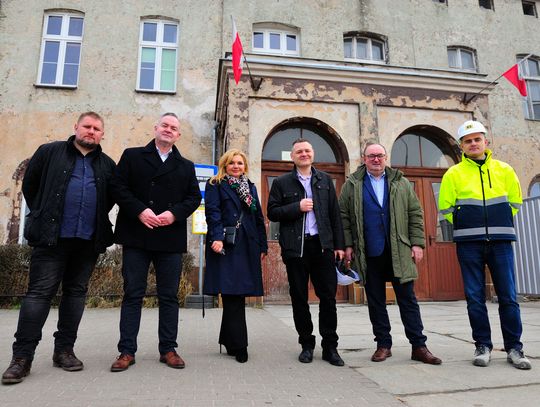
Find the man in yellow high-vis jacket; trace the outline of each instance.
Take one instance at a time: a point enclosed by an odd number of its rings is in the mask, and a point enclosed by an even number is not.
[[[513,250],[511,242],[516,240],[513,219],[522,203],[521,188],[516,174],[510,165],[492,158],[492,152],[487,148],[486,129],[480,122],[468,120],[458,130],[458,138],[463,154],[461,162],[451,167],[443,177],[439,195],[439,210],[453,225],[453,235],[464,284],[468,313],[476,348],[472,362],[477,366],[488,366],[491,358],[491,351],[493,347],[487,309],[485,303],[485,265],[488,265],[498,299],[500,320],[507,360],[518,369],[531,369],[530,361],[523,354],[521,338],[522,328],[519,306],[516,299]]]

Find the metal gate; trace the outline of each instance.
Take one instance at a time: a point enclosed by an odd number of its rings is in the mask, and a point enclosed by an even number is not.
[[[516,282],[516,286],[518,294],[531,295],[540,295],[540,197],[524,198],[522,207],[514,219],[517,237],[517,240],[514,246],[515,254]]]

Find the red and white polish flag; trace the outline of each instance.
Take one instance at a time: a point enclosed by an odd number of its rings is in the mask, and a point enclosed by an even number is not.
[[[502,75],[519,90],[520,94],[525,97],[527,96],[527,88],[525,80],[524,80],[519,77],[519,73],[518,64],[516,64],[513,66],[504,73]]]
[[[242,59],[243,49],[241,41],[237,31],[235,21],[231,15],[232,25],[232,32],[233,36],[232,49],[232,66],[234,75],[235,83],[238,84],[242,74]]]

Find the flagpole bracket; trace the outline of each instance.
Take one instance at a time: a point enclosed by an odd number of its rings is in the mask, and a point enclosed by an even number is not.
[[[250,75],[250,81],[252,90],[256,92],[259,91],[263,81],[263,77],[259,77],[255,78]]]
[[[465,92],[463,95],[462,99],[462,103],[466,106],[475,98],[476,98],[477,94],[472,95],[472,97],[468,97],[468,94]]]

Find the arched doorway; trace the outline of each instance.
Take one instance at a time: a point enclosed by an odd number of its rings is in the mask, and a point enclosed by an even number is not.
[[[424,210],[424,225],[426,245],[424,260],[418,265],[419,277],[415,285],[415,291],[420,300],[455,300],[464,298],[462,281],[452,238],[452,225],[440,215],[437,208],[440,185],[442,177],[448,168],[459,161],[460,154],[459,149],[454,139],[444,131],[433,126],[415,126],[408,129],[400,135],[393,145],[391,153],[391,166],[400,169],[413,184]]]
[[[290,156],[293,141],[299,138],[307,139],[313,146],[315,154],[314,166],[318,169],[327,172],[332,178],[338,194],[345,180],[345,163],[348,159],[345,147],[334,130],[324,123],[311,118],[297,117],[285,121],[275,126],[269,134],[263,146],[261,169],[261,200],[266,219],[267,198],[273,181],[279,176],[291,171],[293,166]],[[279,236],[279,224],[267,220],[267,233],[269,248],[269,253],[263,265],[263,280],[265,292],[265,301],[278,303],[289,302],[288,284],[285,267],[282,261],[278,242]],[[338,287],[337,300],[342,302],[348,300],[347,289],[343,287]],[[309,301],[314,301],[318,300],[310,283]]]

